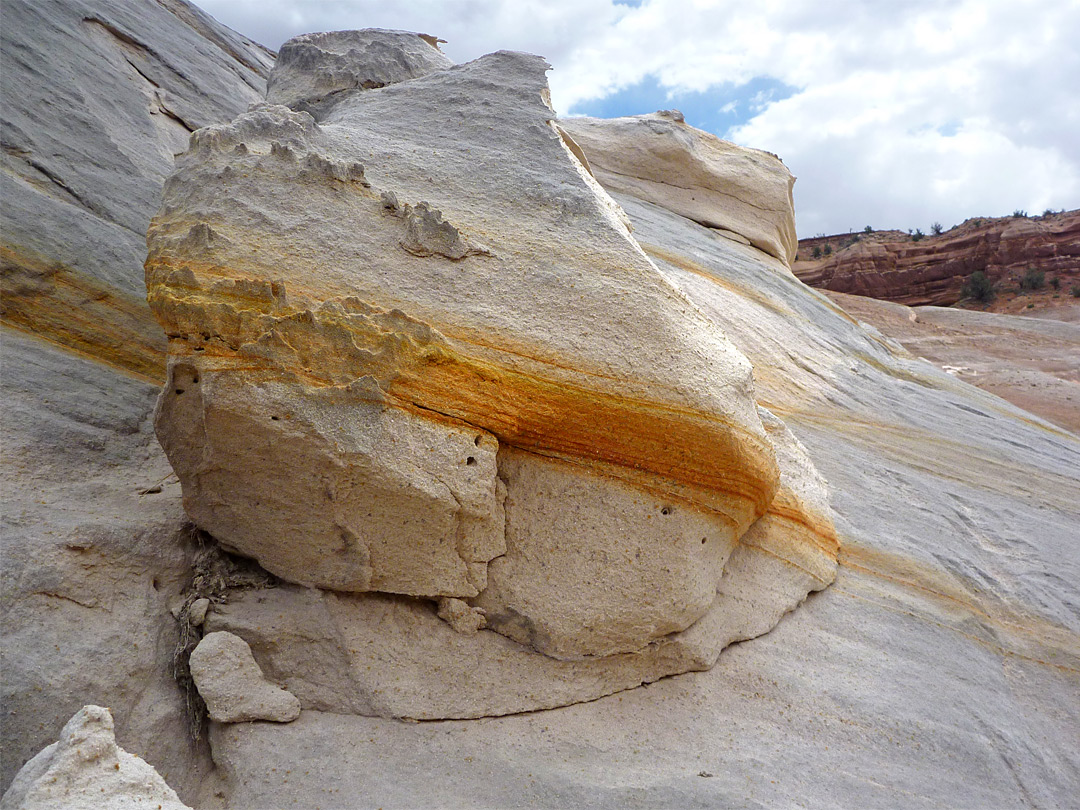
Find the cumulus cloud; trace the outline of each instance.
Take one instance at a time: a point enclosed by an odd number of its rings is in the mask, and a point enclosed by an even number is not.
[[[449,40],[443,50],[460,62],[500,48],[544,54],[554,68],[550,75],[554,105],[563,114],[582,112],[630,87],[652,83],[677,98],[680,93],[713,94],[720,136],[778,153],[799,178],[796,191],[800,235],[873,227],[927,228],[932,221],[954,224],[966,217],[1080,206],[1080,92],[1074,77],[1080,76],[1080,4],[1071,0],[1012,0],[1007,4],[982,0],[826,0],[647,0],[636,6],[604,0],[421,0],[393,3],[370,0],[203,0],[200,5],[223,22],[274,48],[295,33],[338,28],[381,27],[423,31]],[[785,93],[737,95],[736,89],[771,85],[786,87]],[[625,114],[651,111],[627,108]]]

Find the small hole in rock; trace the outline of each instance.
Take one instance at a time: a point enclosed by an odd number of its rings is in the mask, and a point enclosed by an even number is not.
[[[158,577],[154,577],[151,582],[152,586],[155,591],[159,590],[160,584]]]
[[[660,509],[661,514],[666,516],[671,514],[672,510],[671,506],[665,506]]]
[[[482,437],[481,436],[477,436],[474,440],[474,445],[478,447],[480,446]]]
[[[180,395],[184,393],[184,389],[179,388],[175,389],[175,395]]]
[[[707,538],[703,537],[701,540],[701,544],[706,544],[707,540]]]
[[[278,421],[280,417],[276,416],[272,416],[270,417],[272,421]]]
[[[199,381],[199,379],[196,375],[192,380],[193,384],[197,384]]]
[[[468,457],[466,461],[467,465],[471,466],[476,464],[476,459],[473,457]]]
[[[194,351],[199,352],[200,352],[204,351],[204,347],[200,346],[196,346],[198,347],[194,347]]]

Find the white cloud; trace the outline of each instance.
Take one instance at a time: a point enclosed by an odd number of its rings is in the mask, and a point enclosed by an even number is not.
[[[384,27],[423,31],[447,39],[446,52],[460,62],[500,48],[544,54],[555,68],[550,75],[554,104],[562,112],[652,77],[671,91],[699,91],[768,75],[797,91],[785,99],[758,98],[747,107],[754,116],[726,136],[780,154],[795,173],[800,234],[842,231],[863,226],[927,228],[934,219],[950,225],[967,217],[1080,206],[1080,4],[1074,0],[861,0],[714,0],[646,0],[638,9],[605,0],[423,0],[389,3],[382,0],[203,0],[202,6],[230,26],[271,45],[302,31],[357,27]]]

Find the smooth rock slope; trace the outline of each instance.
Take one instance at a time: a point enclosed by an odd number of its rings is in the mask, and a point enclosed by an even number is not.
[[[181,794],[187,795],[204,777],[210,759],[184,739],[184,703],[169,670],[178,630],[168,608],[190,579],[191,550],[174,477],[151,432],[154,401],[165,372],[165,341],[144,299],[145,233],[176,152],[184,151],[191,130],[233,117],[262,96],[272,55],[181,0],[72,0],[68,2],[4,1],[0,34],[0,122],[3,150],[0,178],[0,304],[3,403],[0,475],[2,566],[0,656],[3,721],[0,725],[0,790],[87,702],[113,707],[120,744],[146,757]]]

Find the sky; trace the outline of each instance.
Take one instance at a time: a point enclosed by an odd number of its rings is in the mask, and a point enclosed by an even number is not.
[[[502,49],[527,51],[547,57],[553,104],[559,115],[621,116],[675,108],[683,111],[687,122],[736,143],[776,152],[795,175],[796,225],[801,237],[857,231],[865,227],[929,230],[934,221],[948,228],[970,218],[1080,208],[1080,0],[595,0],[196,0],[199,6],[226,25],[271,48],[302,32],[373,27],[418,31],[448,40],[441,49],[459,63]]]

